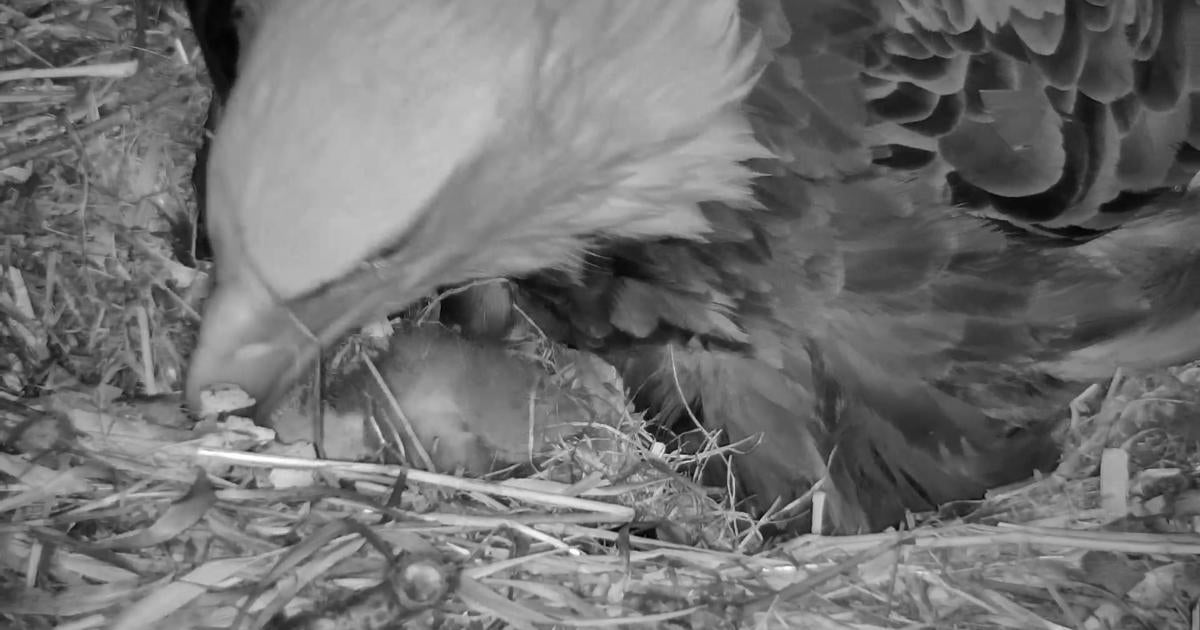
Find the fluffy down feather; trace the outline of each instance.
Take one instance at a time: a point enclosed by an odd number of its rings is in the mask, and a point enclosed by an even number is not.
[[[387,454],[401,452],[412,458],[419,441],[435,471],[451,473],[460,470],[474,476],[484,476],[512,466],[524,471],[532,464],[544,462],[563,441],[584,435],[587,415],[579,396],[537,361],[510,353],[497,344],[478,343],[436,325],[410,326],[395,332],[387,351],[374,358],[378,377],[363,366],[334,380],[326,391],[323,421],[330,427],[354,422],[366,427],[364,443],[352,445],[351,456],[359,456],[367,444]],[[389,397],[394,396],[404,418],[397,417]],[[598,380],[583,369],[574,376]],[[603,436],[588,436],[603,445]]]
[[[822,479],[832,496],[832,523],[840,532],[882,528],[903,514],[1024,477],[1055,458],[1046,428],[1085,381],[1106,378],[1116,365],[1149,366],[1197,357],[1200,218],[1182,184],[1194,173],[1195,4],[1179,0],[1017,2],[946,0],[683,0],[646,3],[517,0],[499,5],[460,1],[388,3],[294,0],[271,6],[245,56],[209,161],[209,231],[215,246],[219,286],[208,307],[189,378],[189,396],[215,381],[237,382],[270,407],[316,352],[366,318],[403,305],[437,286],[497,275],[518,278],[517,300],[558,338],[607,355],[650,407],[677,418],[687,403],[731,440],[762,435],[754,454],[733,463],[755,508],[793,499]]]

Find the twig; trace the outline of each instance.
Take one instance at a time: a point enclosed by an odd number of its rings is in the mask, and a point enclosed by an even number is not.
[[[144,104],[126,106],[109,116],[77,129],[78,138],[87,138],[116,127],[130,123],[138,117],[167,105],[179,99],[187,90],[180,89],[165,91]],[[52,139],[0,156],[0,169],[5,169],[35,159],[65,150],[73,145],[73,137],[64,133]]]
[[[403,473],[408,481],[441,487],[453,490],[501,496],[557,507],[609,514],[615,522],[631,522],[635,516],[633,508],[554,493],[537,491],[502,483],[468,479],[413,469],[401,466],[327,460],[314,460],[276,455],[270,455],[204,447],[198,447],[196,451],[197,458],[207,458],[230,464],[264,468],[274,467],[325,471],[335,474],[359,473],[397,477]]]
[[[136,74],[138,70],[138,61],[132,61],[62,68],[46,68],[42,69],[28,68],[0,71],[0,83],[19,80],[76,78],[80,77],[124,79]]]

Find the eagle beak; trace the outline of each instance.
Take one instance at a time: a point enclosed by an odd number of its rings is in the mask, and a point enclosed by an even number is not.
[[[250,265],[239,266],[231,262],[207,301],[196,348],[193,352],[187,377],[186,392],[187,402],[193,411],[203,414],[202,395],[207,389],[222,385],[237,385],[256,401],[254,417],[260,421],[266,421],[292,387],[319,358],[322,349],[330,347],[346,334],[374,318],[397,312],[426,294],[432,285],[405,271],[420,267],[411,265],[365,265],[332,281],[290,298],[282,299],[261,280]]]
[[[293,310],[291,305],[278,302],[261,285],[235,277],[232,282],[220,284],[207,301],[196,348],[191,358],[186,385],[187,402],[193,411],[203,413],[202,392],[220,385],[237,385],[256,401],[256,417],[264,418],[272,412],[290,387],[320,354],[320,338]]]

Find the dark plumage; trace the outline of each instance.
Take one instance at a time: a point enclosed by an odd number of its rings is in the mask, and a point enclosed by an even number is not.
[[[500,4],[436,0],[394,3],[291,0],[267,7],[243,58],[209,161],[208,224],[219,273],[189,374],[189,397],[215,381],[238,382],[269,409],[319,351],[369,317],[401,307],[438,287],[496,275],[516,279],[515,299],[553,336],[612,360],[645,404],[670,420],[688,403],[731,440],[763,435],[754,454],[734,461],[744,491],[759,510],[827,479],[833,525],[843,532],[893,524],[903,514],[1023,478],[1055,459],[1047,428],[1086,382],[1107,378],[1116,366],[1157,366],[1200,356],[1199,217],[1185,186],[1194,173],[1197,6],[1181,0],[1006,2],[858,0],[683,0],[646,3],[514,0]]]
[[[196,164],[192,176],[198,211],[195,224],[202,226],[205,220],[206,164],[211,144],[210,133],[214,131],[221,117],[223,106],[236,81],[241,42],[251,40],[257,23],[257,14],[270,0],[185,0],[185,5],[196,37],[201,44],[200,49],[214,90],[204,128],[206,134],[196,155]],[[192,230],[190,224],[185,231],[186,254],[202,260],[212,258],[212,246],[204,229]]]

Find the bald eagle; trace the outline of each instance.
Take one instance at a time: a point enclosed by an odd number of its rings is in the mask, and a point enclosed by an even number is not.
[[[230,86],[206,165],[206,230],[215,251],[216,278],[186,382],[190,401],[212,383],[237,383],[269,411],[322,350],[368,319],[402,308],[438,287],[494,276],[514,279],[514,299],[558,340],[597,352],[617,366],[643,406],[669,421],[692,413],[732,442],[748,440],[750,449],[732,463],[748,506],[761,511],[824,483],[833,528],[846,532],[886,528],[904,514],[1025,478],[1057,457],[1047,428],[1086,383],[1107,378],[1115,368],[1167,365],[1200,357],[1200,220],[1187,185],[1198,168],[1200,63],[1196,56],[1199,7],[1185,0],[650,0],[407,0],[254,2],[253,25],[221,63]]]

